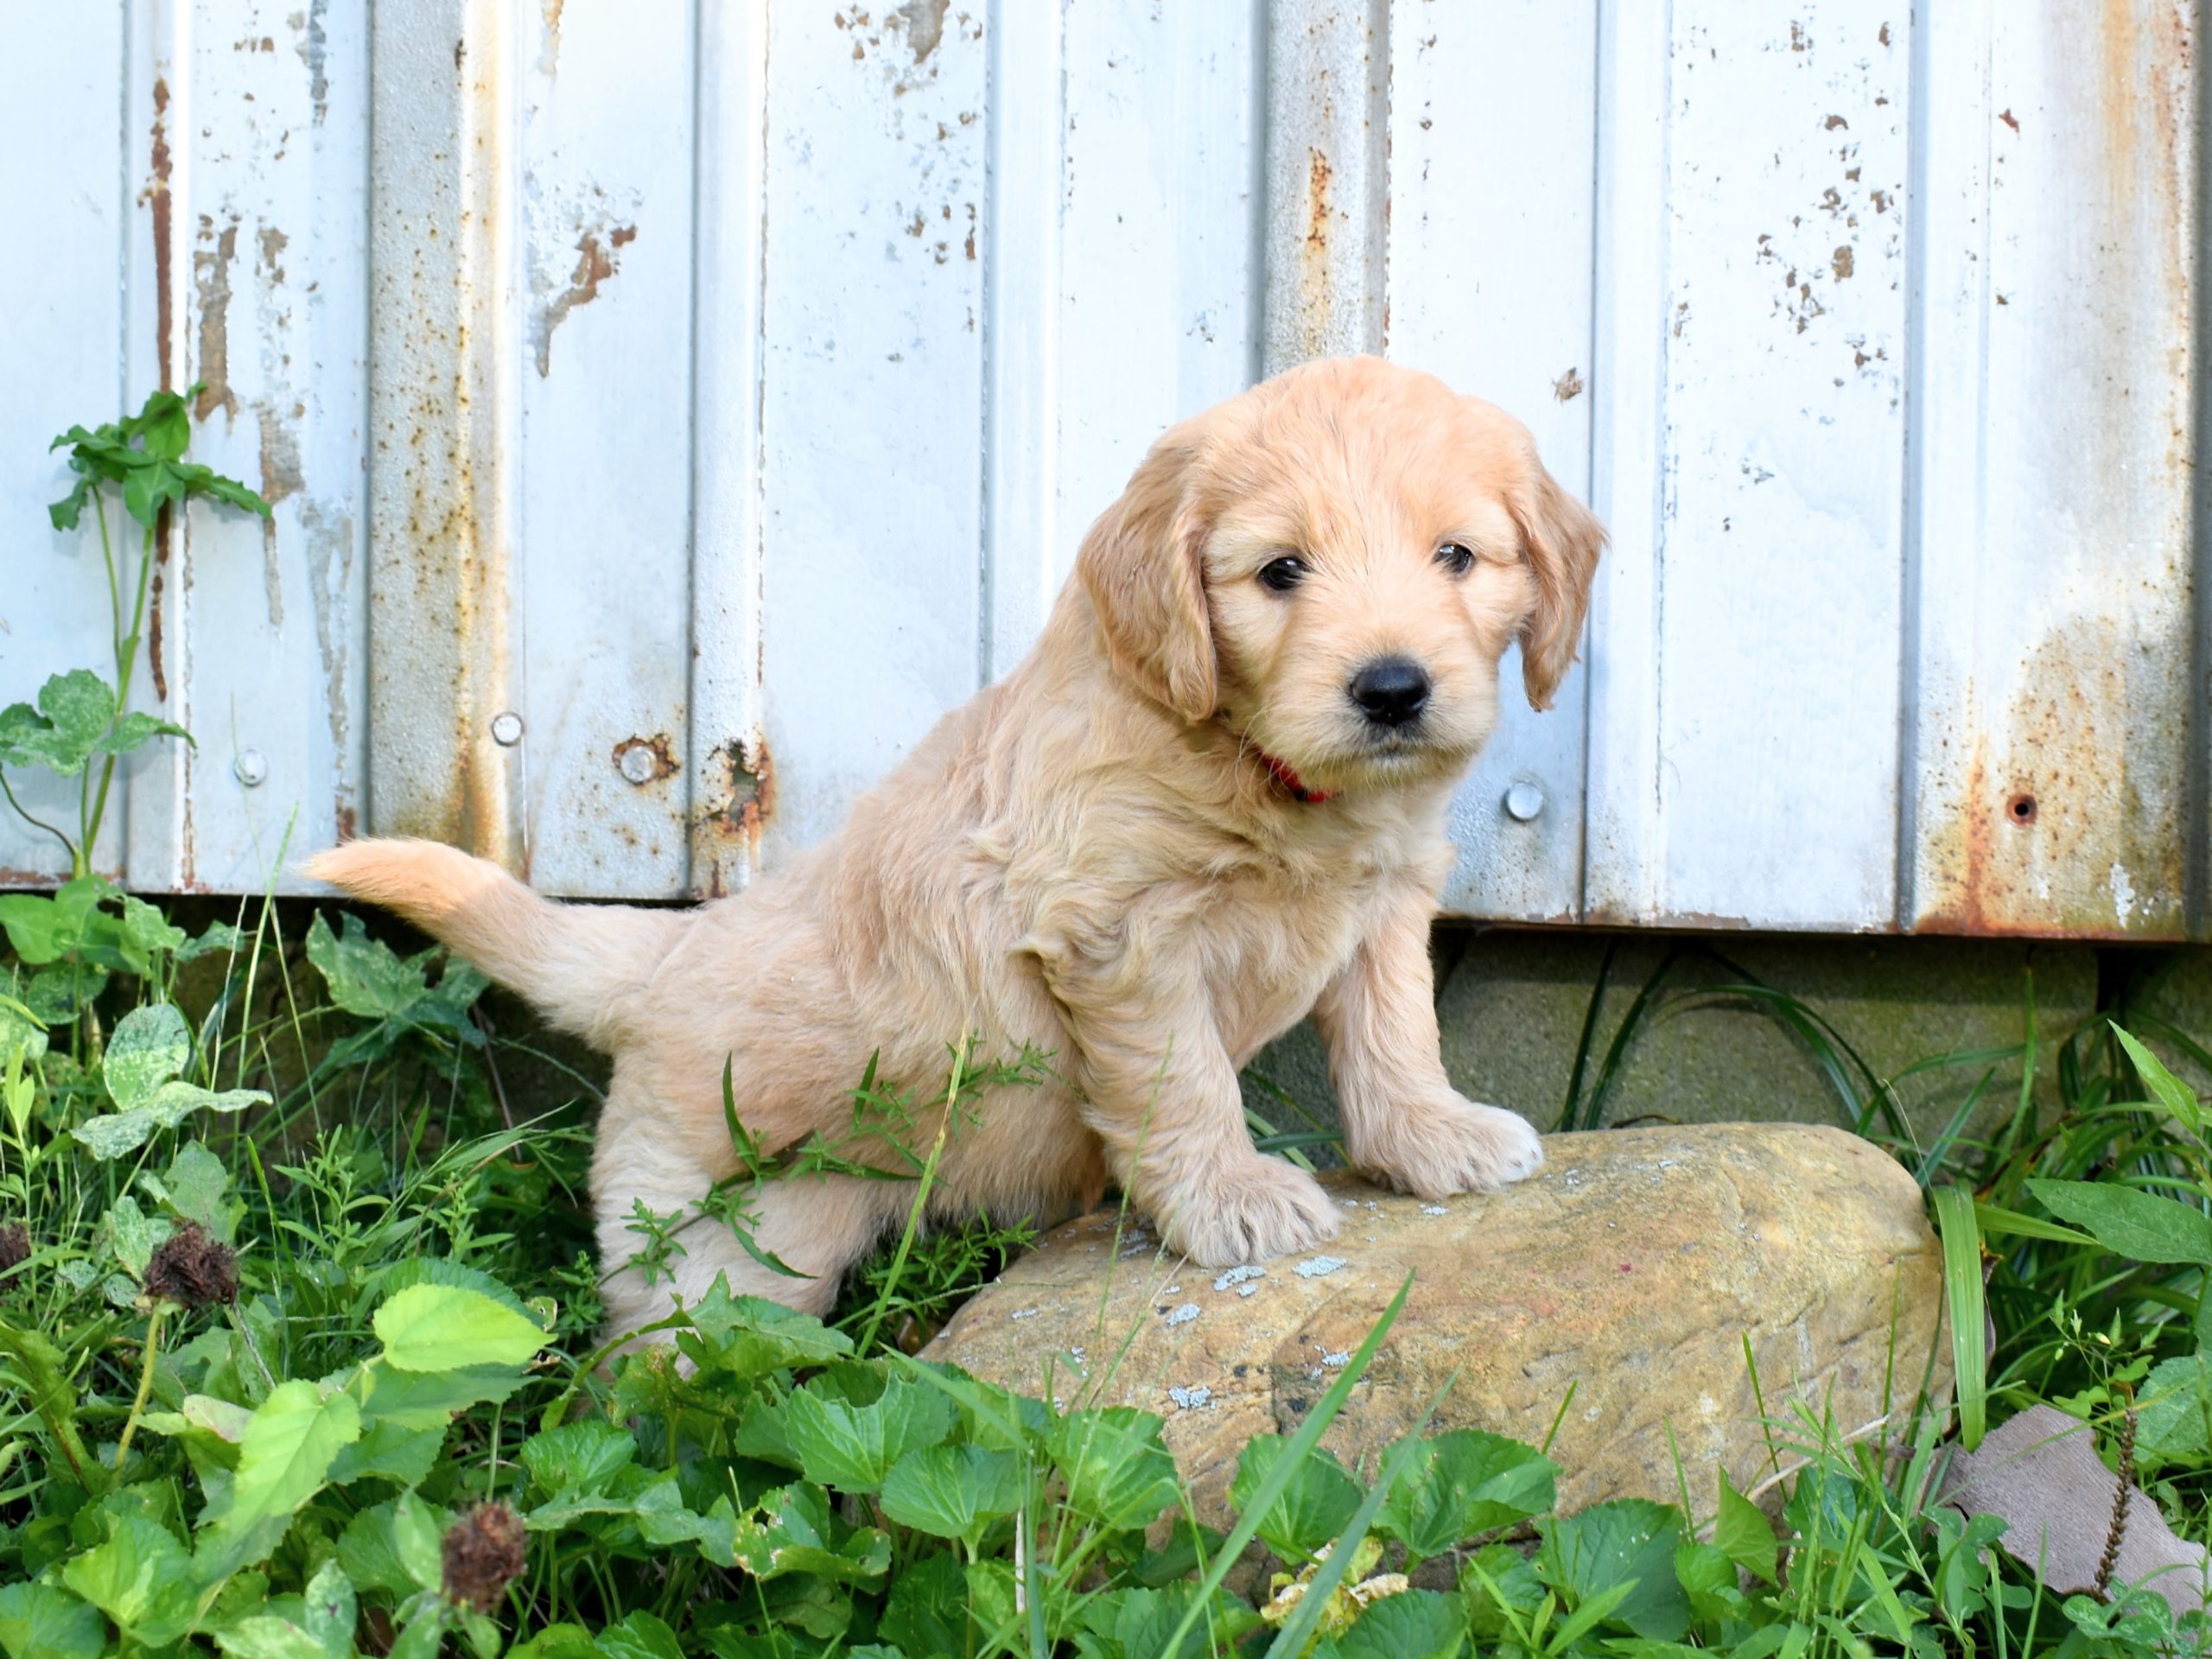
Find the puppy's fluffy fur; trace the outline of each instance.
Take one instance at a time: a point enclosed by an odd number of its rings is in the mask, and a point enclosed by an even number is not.
[[[869,1058],[924,1100],[945,1073],[947,1040],[975,1032],[986,1055],[1049,1049],[1058,1080],[986,1096],[946,1139],[932,1209],[942,1217],[1063,1213],[1118,1180],[1176,1249],[1211,1268],[1305,1250],[1336,1232],[1337,1211],[1307,1173],[1255,1150],[1245,1131],[1236,1072],[1263,1044],[1311,1012],[1326,1045],[1351,1160],[1426,1198],[1510,1183],[1541,1162],[1538,1138],[1520,1117],[1461,1098],[1441,1068],[1426,937],[1450,857],[1443,827],[1450,793],[1497,720],[1500,655],[1518,639],[1531,702],[1544,707],[1574,656],[1603,530],[1542,468],[1524,427],[1428,377],[1367,358],[1299,367],[1166,432],[1094,528],[1035,651],[1004,680],[950,714],[827,842],[737,896],[684,912],[549,904],[492,865],[428,842],[357,841],[316,857],[310,873],[407,917],[615,1059],[593,1168],[600,1250],[609,1270],[631,1256],[632,1203],[683,1211],[736,1167],[719,1090],[729,1059],[743,1124],[771,1149],[851,1133],[851,1090]],[[910,1185],[835,1176],[771,1182],[759,1195],[758,1242],[813,1278],[772,1275],[715,1223],[688,1229],[672,1289],[690,1300],[726,1274],[733,1288],[823,1312],[846,1269],[912,1204]],[[1411,659],[1432,683],[1419,718],[1390,727],[1369,720],[1348,692],[1361,668],[1386,657]],[[625,1268],[607,1282],[617,1332],[664,1314],[670,1293]],[[919,1148],[936,1140],[942,1105],[912,1127]]]

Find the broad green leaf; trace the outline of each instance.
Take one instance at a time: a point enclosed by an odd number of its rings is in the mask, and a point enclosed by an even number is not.
[[[416,1427],[396,1421],[365,1420],[360,1437],[340,1449],[327,1474],[329,1485],[342,1486],[369,1478],[387,1480],[404,1487],[413,1487],[427,1478],[435,1466],[449,1426],[443,1421],[427,1427]]]
[[[38,692],[36,709],[21,702],[0,710],[0,765],[41,766],[67,777],[81,772],[116,713],[115,690],[91,671],[77,669],[50,677]]]
[[[598,1650],[608,1659],[687,1659],[671,1626],[652,1613],[634,1610],[615,1624],[601,1630],[597,1638]]]
[[[131,424],[134,435],[143,439],[145,453],[158,459],[172,461],[181,458],[189,446],[191,433],[188,409],[191,401],[204,389],[204,383],[197,382],[185,391],[159,391],[150,394]]]
[[[167,1171],[158,1179],[149,1173],[141,1176],[141,1184],[180,1217],[199,1223],[210,1236],[225,1243],[233,1243],[239,1205],[229,1198],[230,1177],[222,1161],[198,1141],[187,1142],[176,1151]]]
[[[1669,1642],[1680,1640],[1689,1626],[1690,1607],[1675,1570],[1675,1554],[1681,1540],[1680,1511],[1646,1500],[1625,1499],[1600,1503],[1571,1516],[1553,1516],[1537,1522],[1543,1539],[1535,1563],[1547,1581],[1561,1588],[1571,1612],[1626,1586],[1630,1587],[1605,1616],[1642,1637]]]
[[[440,1370],[406,1371],[393,1366],[387,1357],[369,1363],[361,1395],[364,1414],[378,1421],[416,1429],[446,1427],[456,1413],[507,1399],[521,1384],[524,1376],[518,1366],[505,1363],[462,1366]]]
[[[173,736],[192,744],[191,734],[183,728],[142,711],[133,710],[123,713],[111,729],[92,746],[94,753],[122,755],[131,753],[158,736]]]
[[[135,1278],[143,1278],[155,1250],[168,1238],[173,1228],[167,1219],[146,1217],[135,1199],[127,1194],[116,1199],[105,1217],[104,1230],[115,1257]]]
[[[227,1572],[261,1559],[280,1539],[292,1515],[320,1491],[340,1450],[359,1437],[361,1426],[359,1407],[351,1395],[340,1391],[326,1395],[312,1380],[296,1379],[280,1383],[256,1411],[242,1435],[238,1464],[227,1506],[207,1528],[207,1548]]]
[[[1377,1530],[1402,1541],[1417,1560],[1440,1557],[1479,1534],[1548,1511],[1554,1505],[1557,1468],[1537,1451],[1517,1441],[1478,1430],[1462,1429],[1435,1437],[1426,1445],[1386,1498],[1376,1523]]]
[[[1772,1525],[1758,1506],[1737,1492],[1723,1471],[1719,1475],[1719,1506],[1712,1541],[1735,1565],[1770,1584],[1777,1582],[1778,1544]]]
[[[159,1648],[183,1635],[196,1614],[197,1589],[192,1560],[178,1540],[157,1522],[143,1516],[108,1516],[108,1536],[102,1544],[68,1560],[61,1570],[65,1587],[100,1609],[133,1641],[149,1648]]]
[[[175,1080],[161,1085],[142,1107],[161,1128],[174,1128],[194,1111],[203,1109],[232,1115],[253,1106],[270,1103],[270,1097],[265,1091],[249,1090],[210,1090],[181,1080]]]
[[[789,1441],[809,1479],[850,1493],[873,1492],[880,1489],[892,1465],[912,1448],[940,1442],[952,1431],[957,1414],[950,1402],[938,1393],[902,1376],[888,1377],[878,1398],[862,1406],[830,1397],[821,1378],[792,1394],[785,1407]]]
[[[2125,1049],[2155,1102],[2201,1140],[2204,1135],[2202,1108],[2194,1091],[2168,1070],[2150,1050],[2130,1033],[2115,1024],[2112,1027],[2114,1035]]]
[[[352,1659],[358,1613],[354,1590],[335,1560],[327,1560],[318,1571],[296,1610],[287,1597],[281,1615],[275,1609],[239,1620],[217,1634],[221,1650],[242,1659]]]
[[[1751,1605],[1740,1589],[1741,1570],[1718,1546],[1688,1541],[1676,1548],[1674,1564],[1675,1578],[1688,1596],[1694,1618],[1712,1619],[1746,1617]]]
[[[210,1091],[188,1084],[175,1081],[161,1085],[145,1104],[129,1110],[94,1117],[73,1128],[72,1135],[89,1148],[96,1159],[110,1160],[137,1148],[159,1130],[175,1128],[194,1110],[203,1109],[229,1114],[270,1101],[264,1091],[247,1090]]]
[[[366,1020],[382,1020],[405,1014],[428,991],[422,957],[404,960],[381,942],[369,938],[360,918],[348,912],[341,916],[342,934],[334,937],[319,911],[310,923],[305,948],[309,959],[323,976],[334,1003],[344,1011]]]
[[[2138,1450],[2161,1464],[2199,1465],[2210,1460],[2207,1452],[2212,1452],[2212,1359],[2201,1353],[2168,1360],[2154,1368],[2139,1388]]]
[[[403,1599],[422,1591],[436,1589],[443,1578],[440,1541],[452,1517],[411,1491],[355,1515],[338,1539],[336,1560],[358,1591],[377,1590]]]
[[[110,969],[84,959],[81,954],[35,972],[25,989],[25,1001],[31,1014],[48,1029],[69,1025],[100,998],[111,981]],[[83,941],[67,948],[82,952]]]
[[[909,1655],[950,1656],[968,1654],[974,1649],[969,1630],[966,1581],[958,1558],[950,1552],[935,1552],[915,1561],[894,1580],[881,1622],[880,1633]]]
[[[885,1514],[899,1524],[935,1536],[967,1541],[972,1549],[993,1522],[1014,1513],[1023,1503],[1027,1485],[1020,1463],[1012,1453],[968,1445],[938,1445],[911,1449],[893,1466],[883,1484],[880,1503]]]
[[[739,1522],[735,1544],[736,1563],[757,1578],[766,1580],[787,1574],[813,1574],[844,1583],[874,1582],[889,1569],[891,1548],[890,1535],[872,1527],[847,1529],[835,1517],[823,1492],[812,1484],[795,1483],[764,1496],[758,1512]]]
[[[1410,1589],[1373,1599],[1346,1631],[1336,1638],[1337,1653],[1344,1659],[1450,1659],[1469,1651],[1467,1622],[1464,1604],[1459,1598],[1429,1591]]]
[[[1066,1505],[1076,1513],[1117,1531],[1144,1526],[1180,1498],[1174,1465],[1163,1439],[1164,1422],[1157,1414],[1127,1406],[1071,1412],[1054,1424],[1048,1442],[1049,1455],[1067,1484]]]
[[[2172,1264],[2212,1264],[2212,1217],[2177,1199],[2113,1183],[2032,1179],[2026,1185],[2036,1198],[2056,1214],[2090,1232],[2108,1249],[2127,1261]]]
[[[711,1370],[744,1381],[781,1370],[824,1364],[853,1353],[852,1339],[810,1316],[760,1297],[731,1295],[725,1281],[719,1277],[705,1295],[687,1311],[695,1331],[677,1333],[678,1347],[704,1371]]]
[[[174,954],[187,944],[185,931],[171,925],[159,907],[127,894],[120,895],[121,931],[124,950],[133,971],[143,976],[149,969],[156,954]]]
[[[1338,1538],[1359,1507],[1363,1494],[1360,1487],[1331,1453],[1317,1446],[1290,1473],[1288,1480],[1259,1522],[1258,1534],[1279,1556],[1294,1562],[1313,1556],[1324,1545]],[[1249,1519],[1253,1499],[1285,1452],[1286,1443],[1279,1435],[1257,1436],[1244,1446],[1230,1490],[1230,1502]]]
[[[96,1160],[109,1160],[135,1150],[150,1138],[159,1126],[151,1114],[142,1109],[130,1112],[104,1115],[72,1128],[72,1135],[88,1148]]]
[[[198,936],[175,948],[174,953],[178,963],[189,963],[217,952],[236,952],[243,948],[246,938],[234,924],[213,921]]]
[[[718,1498],[704,1515],[692,1510],[683,1500],[676,1474],[672,1471],[651,1483],[632,1500],[631,1510],[645,1542],[658,1549],[684,1542],[693,1543],[705,1558],[725,1569],[735,1567],[740,1524],[728,1497]]]
[[[448,1286],[423,1284],[408,1287],[385,1300],[372,1321],[388,1363],[407,1371],[434,1371],[481,1365],[520,1365],[531,1360],[547,1342],[546,1333],[536,1323],[478,1291]]]
[[[5,931],[10,947],[23,964],[35,967],[52,963],[73,949],[81,934],[81,918],[70,916],[55,899],[30,893],[0,893],[0,930]],[[0,764],[5,764],[5,755],[0,755]]]
[[[518,1454],[538,1490],[550,1496],[569,1492],[597,1493],[635,1457],[636,1443],[630,1433],[601,1418],[589,1418],[535,1434],[522,1445]]]
[[[107,1645],[99,1612],[91,1604],[56,1586],[20,1580],[0,1587],[0,1649],[10,1659],[97,1659]]]
[[[1129,1659],[1198,1659],[1201,1656],[1236,1651],[1232,1643],[1262,1624],[1253,1607],[1217,1587],[1179,1643],[1177,1634],[1191,1613],[1198,1586],[1184,1581],[1159,1587],[1135,1586],[1107,1592],[1087,1599],[1081,1615],[1086,1628],[1111,1642],[1106,1651]],[[1415,1659],[1411,1653],[1401,1653],[1395,1659]]]
[[[544,1627],[526,1640],[510,1649],[505,1659],[604,1659],[603,1650],[596,1645],[590,1632],[580,1625],[564,1622]],[[713,1637],[726,1627],[718,1627],[709,1634],[709,1651],[714,1650]]]
[[[37,1060],[47,1053],[48,1040],[44,1022],[22,1003],[0,994],[0,1067],[3,1067],[11,1055],[19,1055],[23,1061]]]
[[[181,1074],[191,1058],[190,1031],[181,1013],[172,1003],[153,1003],[133,1010],[118,1020],[109,1041],[101,1071],[109,1093],[118,1109],[127,1111],[145,1103],[163,1085]]]

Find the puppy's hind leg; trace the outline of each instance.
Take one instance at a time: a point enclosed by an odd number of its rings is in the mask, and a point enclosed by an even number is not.
[[[710,1183],[696,1160],[645,1122],[634,1120],[620,1129],[603,1128],[594,1176],[598,1241],[610,1337],[633,1332],[667,1317],[678,1297],[689,1306],[704,1297],[720,1275],[734,1294],[761,1297],[817,1316],[826,1315],[835,1303],[844,1274],[906,1211],[912,1196],[907,1185],[841,1176],[789,1178],[746,1188],[741,1192],[753,1241],[763,1251],[808,1277],[792,1278],[766,1267],[745,1249],[727,1223],[700,1210]],[[640,1204],[660,1219],[649,1223],[636,1211]]]

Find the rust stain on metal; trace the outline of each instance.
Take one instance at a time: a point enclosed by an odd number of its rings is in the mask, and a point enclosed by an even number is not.
[[[166,505],[160,513],[156,540],[156,566],[150,582],[147,639],[150,676],[156,702],[167,702],[168,689],[163,664],[163,604],[166,567],[168,562],[169,541],[168,531],[170,516]]]
[[[621,250],[636,238],[637,230],[633,224],[583,231],[576,242],[579,258],[566,289],[549,301],[537,317],[533,333],[537,366],[541,377],[550,376],[550,355],[553,334],[572,310],[597,298],[601,285],[619,273]]]
[[[1961,771],[1957,815],[1930,827],[1922,858],[1935,890],[1924,895],[1919,931],[1978,935],[2092,938],[2177,938],[2182,936],[2186,830],[2177,791],[2145,737],[2150,710],[2181,693],[2183,670],[2144,662],[2141,645],[2117,619],[2092,616],[2055,632],[2022,665],[2019,692],[1996,732],[1979,731]]]
[[[1845,245],[1834,248],[1831,261],[1831,268],[1838,282],[1852,277],[1854,267],[1854,253],[1851,245]]]
[[[358,833],[356,809],[342,798],[336,802],[334,819],[336,841],[342,843],[357,838]]]
[[[282,284],[285,275],[281,261],[283,253],[289,245],[289,237],[276,226],[264,226],[258,232],[257,237],[262,270],[272,284]]]
[[[1572,366],[1552,384],[1555,400],[1563,403],[1571,401],[1586,389],[1577,367]]]
[[[632,736],[615,744],[609,756],[621,774],[633,783],[641,785],[664,780],[679,769],[668,734],[658,732],[648,736]]]
[[[1309,149],[1307,226],[1304,241],[1309,258],[1325,257],[1330,238],[1328,194],[1333,172],[1327,158],[1319,149]]]
[[[194,283],[199,305],[197,378],[205,384],[194,406],[196,418],[204,422],[219,407],[226,413],[226,424],[233,423],[239,405],[228,380],[227,313],[232,295],[230,270],[237,252],[238,226],[235,219],[215,233],[211,220],[202,219],[201,240],[214,237],[214,248],[196,250],[194,256]]]
[[[756,734],[750,738],[728,741],[713,748],[706,766],[713,792],[696,815],[692,839],[695,888],[708,897],[721,897],[729,889],[726,849],[742,855],[741,869],[758,868],[763,834],[776,809],[776,783],[772,760],[765,739]]]
[[[155,114],[151,128],[150,181],[141,200],[149,206],[154,242],[157,359],[161,390],[170,390],[172,385],[173,300],[171,285],[172,225],[171,181],[173,163],[166,131],[166,113],[170,98],[165,78],[156,75],[152,90]]]
[[[260,494],[273,506],[304,488],[298,437],[280,412],[264,404],[256,406],[259,429]]]
[[[906,0],[906,3],[892,9],[885,22],[902,29],[917,65],[925,62],[941,44],[950,0]]]
[[[2020,130],[2020,124],[2009,108],[2000,111],[1999,118],[2017,135]]]
[[[537,66],[541,73],[550,78],[557,74],[562,42],[562,28],[565,0],[541,0],[542,45]]]

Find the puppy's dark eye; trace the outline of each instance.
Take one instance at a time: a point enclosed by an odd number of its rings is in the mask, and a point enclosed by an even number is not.
[[[1309,572],[1304,560],[1291,556],[1274,559],[1260,569],[1257,578],[1262,585],[1274,592],[1287,592],[1298,586]]]
[[[1449,543],[1439,547],[1433,557],[1454,577],[1465,575],[1475,563],[1476,556],[1472,550],[1461,543]]]

